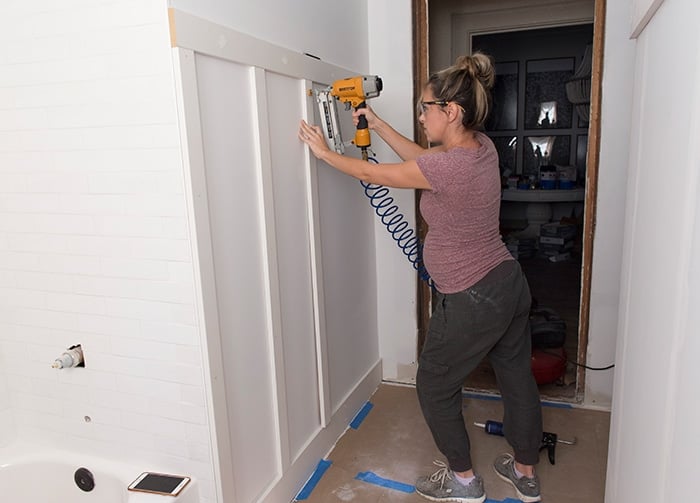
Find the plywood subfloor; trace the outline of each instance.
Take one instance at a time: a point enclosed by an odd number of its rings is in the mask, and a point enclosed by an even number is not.
[[[357,429],[348,429],[325,459],[331,464],[305,501],[312,503],[350,502],[363,503],[415,503],[427,501],[415,493],[408,493],[358,480],[357,475],[363,472],[370,472],[389,481],[413,485],[417,476],[434,472],[433,459],[444,459],[436,448],[421,413],[414,388],[409,386],[382,384],[371,398],[372,408]],[[544,450],[537,469],[542,485],[543,503],[603,503],[610,413],[576,408],[544,405],[543,410],[545,431],[556,433],[563,439],[577,439],[577,444],[572,446],[559,444],[556,449],[555,465],[551,465]],[[475,470],[483,476],[489,503],[507,501],[511,503],[516,496],[514,490],[494,474],[491,463],[500,452],[508,452],[509,448],[504,438],[487,434],[472,424],[490,419],[501,421],[503,404],[496,396],[488,399],[467,395],[464,401],[464,413],[472,446],[472,453]]]

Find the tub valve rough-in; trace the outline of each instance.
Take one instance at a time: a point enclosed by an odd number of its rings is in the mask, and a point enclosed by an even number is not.
[[[84,366],[84,357],[82,349],[80,345],[75,345],[64,351],[62,355],[55,360],[52,365],[52,368],[60,369]]]

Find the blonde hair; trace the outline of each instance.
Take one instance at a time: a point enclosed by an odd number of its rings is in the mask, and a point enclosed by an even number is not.
[[[437,100],[455,102],[460,105],[465,112],[462,121],[463,126],[467,129],[482,129],[490,111],[491,99],[491,91],[495,82],[495,69],[491,57],[481,52],[476,52],[471,55],[459,56],[453,65],[430,76],[427,83]]]

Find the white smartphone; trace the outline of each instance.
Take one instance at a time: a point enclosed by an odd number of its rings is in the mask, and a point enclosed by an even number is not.
[[[138,491],[166,495],[177,496],[190,481],[189,477],[165,474],[149,472],[144,472],[128,486],[128,490],[133,491]]]

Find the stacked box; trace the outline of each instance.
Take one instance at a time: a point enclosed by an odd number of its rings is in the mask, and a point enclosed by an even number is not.
[[[574,246],[574,242],[577,232],[577,226],[574,224],[555,222],[546,224],[540,226],[539,248],[539,255],[553,262],[557,262],[570,259],[571,257],[571,251]]]
[[[537,241],[533,238],[520,238],[509,236],[504,241],[508,250],[516,260],[532,258],[536,255],[537,249]]]

